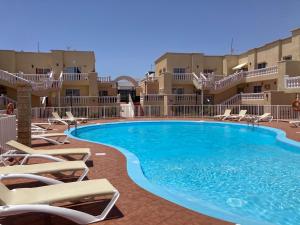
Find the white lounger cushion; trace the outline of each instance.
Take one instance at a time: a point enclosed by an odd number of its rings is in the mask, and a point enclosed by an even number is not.
[[[32,148],[22,144],[16,141],[12,140],[6,143],[7,145],[20,151],[29,154],[43,154],[56,156],[61,155],[90,155],[90,149],[88,148],[69,148],[57,149],[45,150],[39,149],[41,150],[36,150]]]
[[[116,193],[116,189],[112,186],[108,180],[104,179],[98,179],[96,180],[81,181],[75,182],[58,184],[39,187],[31,188],[22,188],[13,190],[9,190],[6,186],[0,183],[0,201],[5,205],[15,205],[38,204],[48,204],[67,201],[77,200],[89,197],[92,197],[108,195],[112,195]]]
[[[86,169],[86,164],[82,161],[65,161],[63,162],[59,162],[43,163],[39,164],[23,165],[18,165],[10,166],[0,167],[0,174],[34,174],[53,173],[58,172],[73,171],[77,171]]]

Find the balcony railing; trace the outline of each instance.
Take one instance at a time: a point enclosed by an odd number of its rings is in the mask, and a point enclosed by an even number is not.
[[[97,77],[97,81],[101,83],[110,83],[111,81],[111,77],[109,76],[105,76],[101,77]]]
[[[13,74],[15,75],[22,78],[27,80],[30,81],[35,82],[39,82],[47,80],[49,80],[51,76],[50,74],[28,74],[18,73]]]
[[[244,100],[263,100],[264,98],[264,93],[241,93],[240,96],[241,94],[241,99]]]
[[[88,80],[88,73],[63,73],[62,75],[62,79],[65,81],[75,81]]]
[[[285,88],[300,88],[300,76],[294,77],[290,77],[286,76],[285,79]]]
[[[164,100],[164,95],[154,94],[150,94],[146,95],[142,95],[140,98],[141,102],[145,103],[146,102],[163,102]]]
[[[120,98],[119,95],[117,96],[65,96],[60,98],[60,104],[66,106],[75,106],[94,105],[99,105],[108,104],[108,105],[112,104],[116,104],[120,102]]]
[[[245,77],[255,77],[267,75],[270,75],[278,73],[278,67],[276,66],[271,66],[273,67],[261,68],[263,69],[258,69],[251,71],[244,71],[243,73]]]
[[[174,80],[185,81],[192,81],[192,80],[194,76],[194,74],[192,73],[173,73],[173,78]]]

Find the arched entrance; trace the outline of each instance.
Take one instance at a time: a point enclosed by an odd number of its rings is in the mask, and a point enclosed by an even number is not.
[[[127,102],[129,101],[128,97],[130,94],[134,102],[139,101],[139,99],[136,95],[136,88],[138,85],[138,81],[133,78],[134,77],[128,76],[123,75],[118,77],[113,81],[116,82],[118,85],[118,94],[120,94],[121,103],[122,102]],[[124,81],[122,84],[121,81]]]

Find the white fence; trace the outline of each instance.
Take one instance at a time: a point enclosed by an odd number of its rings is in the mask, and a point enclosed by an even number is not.
[[[245,109],[249,115],[261,115],[264,113],[271,113],[275,120],[300,120],[300,112],[294,111],[291,105],[170,105],[166,108],[161,105],[147,105],[142,107],[141,105],[134,105],[134,117],[175,117],[208,118],[224,113],[225,109],[232,109],[232,114],[238,114],[240,110]],[[65,112],[70,111],[77,117],[87,117],[91,119],[120,118],[121,118],[121,106],[85,106],[79,107],[54,107],[36,108],[32,108],[32,120],[46,120],[52,116],[52,112],[55,111],[59,113],[63,117],[65,116]],[[13,112],[17,115],[17,109]]]
[[[8,146],[6,146],[6,142],[10,140],[16,140],[16,135],[17,137],[16,130],[16,116],[14,115],[0,115],[0,147],[1,155],[4,151],[9,150]]]

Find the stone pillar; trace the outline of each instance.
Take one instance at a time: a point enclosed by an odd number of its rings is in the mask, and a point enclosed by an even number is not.
[[[17,87],[17,99],[18,119],[18,142],[28,146],[31,146],[31,93],[32,89],[30,85],[26,84],[18,84]]]

